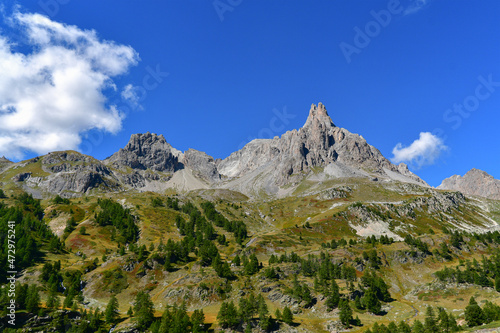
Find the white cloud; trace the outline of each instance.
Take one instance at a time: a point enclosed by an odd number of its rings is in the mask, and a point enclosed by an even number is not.
[[[412,0],[408,1],[410,2],[408,6],[404,9],[403,15],[408,15],[416,13],[422,9],[428,4],[429,0]]]
[[[141,110],[143,109],[141,105],[140,106],[139,88],[136,87],[131,84],[127,84],[121,93],[121,95],[122,99],[126,101],[130,106],[133,110]]]
[[[419,138],[413,142],[410,146],[406,147],[399,143],[394,147],[392,152],[394,156],[391,160],[395,163],[405,162],[419,168],[425,165],[433,164],[443,151],[447,150],[448,148],[439,137],[436,136],[429,132],[421,132]]]
[[[56,150],[77,149],[81,141],[81,135],[90,130],[95,129],[115,133],[121,129],[123,115],[118,112],[115,106],[109,105],[104,91],[108,89],[117,90],[112,78],[126,73],[131,66],[136,65],[139,59],[135,50],[129,46],[119,45],[111,41],[100,40],[94,30],[82,30],[74,26],[59,23],[39,14],[28,14],[16,12],[9,19],[10,26],[28,37],[30,50],[24,53],[15,51],[14,46],[17,41],[12,41],[0,33],[0,155],[16,159],[22,158],[25,152],[29,151],[41,154]]]

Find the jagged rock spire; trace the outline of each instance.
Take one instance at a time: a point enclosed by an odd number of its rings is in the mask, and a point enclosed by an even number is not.
[[[319,123],[325,125],[326,128],[335,127],[335,126],[324,105],[320,102],[319,102],[317,106],[314,104],[312,104],[309,113],[309,115],[304,126],[305,127],[309,127],[311,126],[315,123]]]

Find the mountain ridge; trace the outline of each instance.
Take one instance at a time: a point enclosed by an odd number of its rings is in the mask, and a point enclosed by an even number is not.
[[[234,190],[251,197],[266,196],[288,196],[304,181],[313,182],[313,187],[329,179],[357,177],[368,178],[377,181],[400,181],[426,186],[430,185],[408,170],[405,164],[394,165],[360,135],[336,126],[322,103],[312,104],[303,127],[286,132],[272,139],[255,139],[223,159],[216,159],[205,153],[191,148],[183,153],[170,145],[162,134],[148,133],[132,134],[127,144],[109,157],[100,161],[92,157],[77,153],[54,152],[37,158],[42,162],[40,175],[30,172],[20,172],[10,177],[16,183],[21,183],[25,189],[32,188],[31,192],[58,194],[69,197],[91,192],[95,189],[106,191],[121,191],[132,190],[162,192],[170,188],[182,191],[215,188]],[[15,166],[30,164],[30,160],[15,164],[3,163],[7,166],[4,174]],[[81,165],[75,169],[74,163]],[[67,187],[64,182],[70,183]]]
[[[459,191],[469,195],[484,197],[491,199],[500,200],[500,180],[496,179],[485,171],[474,168],[467,172],[464,176],[454,175],[448,178],[444,179],[442,183],[437,187],[438,189],[453,190]]]

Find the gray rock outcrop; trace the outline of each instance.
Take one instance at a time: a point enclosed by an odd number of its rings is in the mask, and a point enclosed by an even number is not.
[[[459,191],[467,195],[479,196],[493,199],[500,200],[500,180],[496,179],[484,171],[476,169],[472,169],[463,176],[455,175],[444,180],[437,188],[440,189]]]
[[[143,170],[150,169],[154,171],[171,172],[182,169],[183,165],[180,161],[182,157],[182,153],[167,143],[163,135],[159,135],[148,133],[142,134],[133,134],[130,139],[127,145],[111,156],[104,160],[104,163],[118,168],[122,166],[126,166],[135,169],[139,169]]]
[[[199,177],[209,182],[218,182],[220,179],[220,175],[217,169],[214,158],[210,156],[203,152],[193,149],[188,149],[184,154],[183,158],[183,162],[185,166],[191,168],[194,174]]]

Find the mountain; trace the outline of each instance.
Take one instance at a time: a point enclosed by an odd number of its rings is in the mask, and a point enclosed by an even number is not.
[[[170,172],[174,172],[182,168],[180,161],[183,154],[167,143],[163,135],[150,134],[149,132],[144,134],[136,134],[132,135],[128,143],[125,147],[106,159],[104,162],[109,165],[110,164],[118,168],[123,166],[141,170],[149,169],[153,171]]]
[[[423,180],[408,170],[406,164],[394,165],[381,154],[379,150],[368,144],[364,138],[345,129],[335,126],[324,105],[320,103],[311,106],[307,120],[302,128],[284,133],[281,137],[254,140],[222,160],[217,160],[203,152],[191,148],[184,153],[169,145],[164,136],[151,133],[133,134],[126,146],[102,161],[76,152],[55,152],[30,160],[17,163],[2,160],[4,170],[0,176],[5,181],[12,181],[39,197],[56,194],[67,197],[98,191],[109,192],[131,190],[162,192],[170,188],[180,191],[188,191],[200,189],[227,189],[240,192],[250,197],[269,196],[283,197],[299,191],[315,191],[328,181],[345,178],[363,178],[386,182],[397,181],[428,186]]]
[[[12,164],[14,162],[12,162],[3,156],[0,159],[0,171],[5,168]]]
[[[405,164],[394,165],[383,156],[378,149],[368,144],[362,136],[351,133],[347,130],[334,125],[324,105],[321,103],[311,106],[308,117],[303,127],[298,130],[288,131],[279,138],[269,139],[257,139],[250,142],[240,150],[233,153],[218,164],[218,171],[229,180],[225,187],[240,191],[246,194],[253,195],[262,190],[269,194],[290,193],[292,189],[306,179],[318,183],[329,179],[357,177],[381,180],[395,180],[423,185],[427,185],[422,179],[410,172]],[[283,191],[284,186],[288,186],[288,191]]]
[[[464,194],[484,197],[492,199],[500,200],[500,180],[496,179],[484,171],[476,169],[472,169],[463,176],[458,175],[454,175],[444,180],[437,188],[440,189],[450,190],[463,192]]]
[[[151,133],[133,134],[126,146],[102,161],[75,151],[58,151],[16,163],[0,157],[0,221],[13,221],[0,224],[0,242],[7,244],[7,231],[15,225],[17,282],[21,284],[16,302],[18,331],[64,332],[75,326],[86,332],[110,331],[123,333],[154,331],[205,332],[239,331],[308,332],[345,332],[362,332],[378,324],[381,331],[395,331],[395,323],[407,322],[418,329],[418,321],[428,321],[428,306],[432,306],[440,326],[444,319],[443,309],[467,325],[464,312],[471,296],[494,318],[500,318],[498,273],[500,246],[500,201],[467,197],[461,192],[431,188],[403,164],[394,165],[362,137],[334,124],[323,104],[311,105],[305,125],[273,139],[255,140],[223,159],[216,159],[203,152],[193,149],[182,152],[171,146],[163,135]],[[448,185],[464,191],[465,185],[480,187],[483,193],[492,193],[498,181],[480,170],[471,170],[467,175],[449,180]],[[7,300],[8,287],[6,270],[0,270],[0,300]],[[8,267],[10,246],[0,247],[0,266]],[[0,331],[4,330],[8,307],[0,309]],[[343,320],[350,307],[356,319]],[[118,318],[111,318],[113,306],[118,312]],[[456,321],[449,316],[448,328]]]

